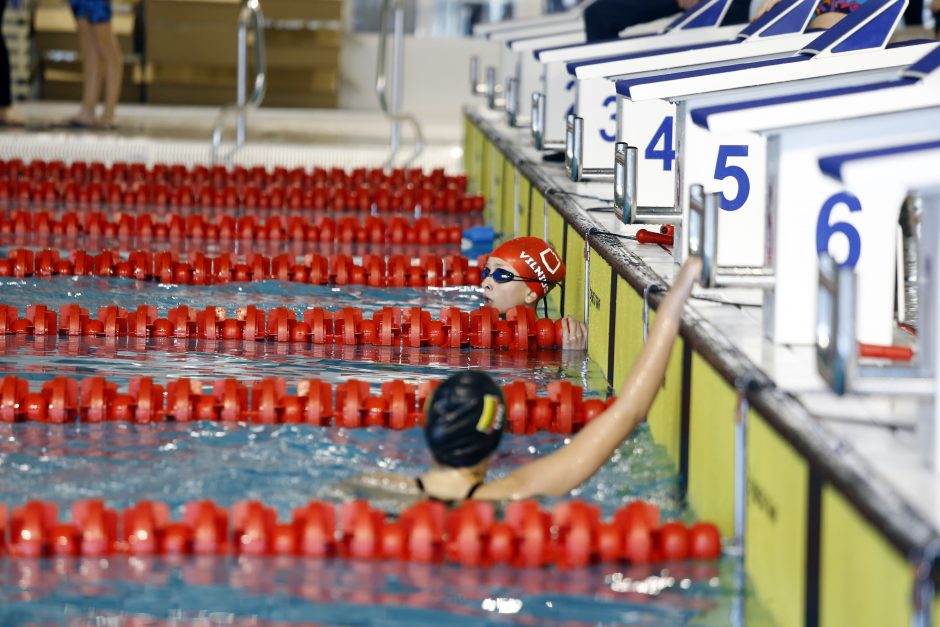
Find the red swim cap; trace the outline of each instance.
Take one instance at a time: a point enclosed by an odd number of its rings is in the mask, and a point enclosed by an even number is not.
[[[520,237],[505,242],[494,250],[490,256],[498,258],[508,263],[519,277],[535,279],[531,282],[527,282],[528,287],[541,297],[565,278],[565,266],[561,259],[552,246],[542,239],[534,237]],[[539,280],[549,281],[550,283],[540,283]]]

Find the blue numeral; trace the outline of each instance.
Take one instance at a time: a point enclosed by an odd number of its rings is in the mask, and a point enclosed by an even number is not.
[[[572,79],[567,83],[565,87],[565,91],[568,92],[572,91],[575,85],[576,81]],[[565,114],[565,120],[570,115],[574,114],[574,103],[572,102]]]
[[[748,145],[722,145],[719,147],[714,176],[715,180],[723,180],[730,177],[737,182],[737,193],[732,199],[723,194],[720,206],[722,210],[733,211],[739,209],[748,199],[750,188],[750,183],[747,173],[740,166],[728,164],[728,159],[734,157],[748,157]]]
[[[857,229],[847,222],[840,222],[830,223],[831,212],[838,205],[845,205],[850,212],[860,212],[862,208],[859,199],[855,196],[841,191],[827,199],[821,208],[818,218],[816,230],[816,247],[818,253],[828,252],[829,242],[834,234],[839,233],[845,236],[848,243],[848,254],[846,260],[838,265],[854,268],[859,259],[861,250],[861,239]]]
[[[603,140],[609,142],[614,142],[616,138],[616,123],[614,126],[614,134],[610,134],[603,128],[600,129],[600,135]],[[611,104],[616,102],[616,96],[608,96],[604,101],[602,106],[606,109]],[[616,121],[616,109],[610,116],[610,120]]]
[[[659,126],[645,150],[645,158],[649,160],[663,160],[663,171],[671,171],[673,163],[676,157],[676,151],[672,149],[673,141],[673,135],[672,131],[673,121],[673,116],[666,116],[660,126]],[[662,149],[655,148],[662,139]]]

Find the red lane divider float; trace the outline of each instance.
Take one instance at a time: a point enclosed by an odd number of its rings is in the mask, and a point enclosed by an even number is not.
[[[305,255],[302,259],[287,253],[271,257],[255,253],[240,256],[233,253],[210,256],[194,250],[183,256],[173,250],[155,252],[140,250],[131,252],[125,257],[113,251],[105,251],[95,254],[80,250],[72,251],[66,259],[57,250],[49,249],[36,252],[29,249],[13,249],[4,258],[0,257],[0,277],[60,276],[91,276],[127,278],[173,284],[212,285],[220,283],[277,280],[323,285],[366,285],[372,287],[429,287],[476,285],[480,283],[480,266],[470,266],[470,259],[455,254],[446,256],[423,255],[414,260],[403,255],[394,255],[387,258],[377,255],[364,255],[358,265],[350,255],[338,254],[326,256],[318,254]]]
[[[99,308],[97,318],[92,318],[87,310],[76,304],[62,305],[58,317],[53,309],[41,304],[28,306],[25,317],[20,318],[18,308],[0,304],[0,335],[53,335],[111,337],[170,337],[183,339],[234,340],[385,346],[419,348],[429,346],[455,348],[469,347],[529,351],[560,347],[563,340],[563,319],[538,318],[533,310],[524,306],[513,307],[502,320],[495,308],[485,306],[470,312],[451,307],[442,308],[438,319],[433,319],[430,312],[417,307],[402,309],[386,307],[374,312],[371,319],[364,317],[361,308],[347,307],[335,312],[319,307],[307,308],[299,320],[297,313],[285,307],[279,307],[266,311],[254,306],[241,307],[230,318],[223,307],[210,306],[199,311],[184,305],[169,310],[166,318],[158,318],[156,306],[140,305],[133,313],[113,305]]]
[[[307,170],[301,167],[291,168],[277,166],[269,170],[262,166],[247,167],[238,165],[229,168],[222,165],[207,166],[157,163],[150,167],[140,162],[129,163],[117,161],[108,166],[101,162],[74,161],[68,164],[61,160],[48,161],[33,159],[27,163],[20,159],[0,160],[0,180],[9,182],[50,180],[80,183],[107,182],[131,183],[146,182],[172,185],[191,184],[207,184],[217,187],[227,184],[265,186],[293,186],[306,187],[336,185],[369,185],[375,187],[430,189],[466,189],[467,175],[448,176],[441,167],[426,173],[422,169],[398,168],[387,171],[380,168],[356,168],[348,171],[337,167],[329,168],[317,167]]]
[[[227,169],[223,166],[195,167],[157,165],[149,169],[142,164],[115,163],[110,168],[101,163],[73,162],[69,167],[60,161],[47,162],[35,160],[27,165],[17,159],[0,163],[0,202],[36,205],[60,205],[67,208],[86,207],[132,208],[162,210],[167,208],[288,209],[377,211],[382,212],[412,212],[419,208],[426,213],[480,213],[485,205],[482,196],[466,196],[466,175],[447,177],[440,168],[426,175],[419,170],[394,170],[388,174],[379,169],[357,169],[349,173],[335,168],[331,170],[276,167],[270,172],[262,167]]]
[[[491,503],[470,500],[450,511],[440,502],[423,501],[406,508],[395,521],[363,500],[335,506],[315,500],[294,510],[290,522],[280,522],[274,509],[256,501],[239,502],[230,511],[208,500],[186,503],[182,521],[171,520],[167,504],[144,500],[119,513],[100,500],[86,500],[72,505],[72,523],[60,522],[55,503],[33,500],[6,515],[6,508],[0,505],[0,529],[10,527],[9,556],[17,559],[56,556],[103,557],[118,554],[142,556],[224,555],[293,556],[363,560],[394,560],[427,563],[449,562],[469,566],[505,564],[515,567],[581,567],[596,563],[623,562],[644,564],[666,560],[715,559],[721,555],[720,535],[711,523],[697,523],[688,528],[678,521],[660,525],[658,507],[638,500],[618,510],[610,520],[602,521],[598,507],[581,501],[568,501],[546,512],[533,500],[508,503],[501,521]]]
[[[401,366],[432,366],[442,368],[478,368],[486,370],[531,368],[534,364],[553,367],[564,367],[563,352],[553,349],[525,352],[484,350],[460,351],[443,348],[419,348],[332,344],[324,345],[213,340],[178,340],[174,338],[115,338],[92,336],[48,336],[0,335],[0,358],[9,355],[28,355],[45,359],[51,354],[70,357],[92,357],[98,359],[126,358],[129,353],[142,360],[159,359],[159,354],[181,355],[194,351],[229,355],[248,360],[296,357],[312,360],[332,359]],[[80,368],[65,365],[59,367],[61,375],[76,376]]]
[[[148,377],[131,379],[125,391],[119,393],[117,384],[98,376],[77,380],[60,376],[45,382],[39,391],[30,391],[28,380],[9,375],[0,380],[0,422],[33,421],[51,423],[121,421],[138,423],[207,421],[246,422],[261,424],[304,424],[353,428],[376,426],[394,429],[408,429],[424,423],[423,403],[438,384],[436,380],[415,385],[399,380],[383,383],[379,396],[370,395],[369,383],[352,379],[332,387],[319,379],[301,380],[290,395],[285,379],[271,378],[247,384],[234,379],[207,381],[184,378],[167,382],[165,388]],[[516,434],[529,434],[541,431],[570,434],[597,416],[613,400],[583,399],[583,389],[565,380],[549,383],[546,397],[539,397],[532,382],[515,381],[503,388],[507,412],[507,430]]]
[[[324,216],[314,220],[298,216],[286,218],[276,215],[260,220],[251,214],[236,218],[226,214],[215,219],[201,214],[192,215],[143,213],[136,215],[118,212],[113,215],[95,211],[67,212],[56,218],[56,212],[16,210],[6,216],[0,215],[0,234],[64,235],[70,237],[85,235],[109,238],[135,238],[142,241],[157,239],[179,240],[189,238],[211,241],[305,241],[355,243],[434,244],[460,244],[463,230],[460,226],[445,226],[428,217],[411,220],[400,216],[386,217],[347,217],[336,219]]]

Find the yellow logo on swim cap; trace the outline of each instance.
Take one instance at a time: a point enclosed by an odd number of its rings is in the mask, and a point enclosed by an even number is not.
[[[499,397],[495,395],[487,394],[483,398],[483,408],[480,417],[476,426],[477,431],[488,434],[493,432],[496,429],[501,429],[503,420],[503,408]]]

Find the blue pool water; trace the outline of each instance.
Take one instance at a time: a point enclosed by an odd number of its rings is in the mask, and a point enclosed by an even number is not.
[[[178,561],[116,557],[103,560],[0,560],[0,624],[128,625],[133,624],[319,624],[342,625],[439,624],[687,625],[770,624],[765,614],[747,593],[736,592],[733,560],[648,566],[608,565],[579,569],[477,569],[458,566],[251,558],[189,558]],[[123,508],[141,499],[165,500],[179,517],[184,502],[208,498],[226,507],[244,499],[260,499],[288,518],[292,509],[314,498],[339,503],[361,495],[345,481],[365,471],[387,470],[407,475],[418,475],[429,461],[420,431],[354,430],[293,425],[202,424],[0,424],[0,502],[16,507],[31,498],[55,501],[65,517],[75,500],[103,496],[111,507]],[[389,379],[437,379],[467,365],[488,369],[503,383],[518,379],[533,380],[541,390],[552,380],[567,379],[604,398],[607,392],[602,372],[581,354],[554,352],[521,355],[498,351],[305,346],[262,343],[0,336],[0,375],[17,375],[38,382],[57,376],[105,376],[122,384],[133,376],[154,376],[158,381],[180,377],[257,379],[274,375],[295,381],[316,376],[334,384],[355,377],[376,387]],[[274,282],[231,284],[209,288],[155,285],[115,279],[57,277],[52,279],[0,280],[0,303],[17,306],[76,303],[91,310],[110,303],[130,310],[141,304],[155,304],[161,313],[182,303],[191,307],[288,306],[299,313],[309,306],[361,306],[367,314],[382,306],[474,309],[480,298],[473,288],[427,290],[334,288]],[[572,494],[600,505],[605,515],[637,497],[659,504],[665,519],[692,520],[670,461],[643,425],[597,474]],[[563,444],[564,435],[505,436],[492,471],[495,476]],[[372,504],[394,513],[409,503],[386,497]]]

